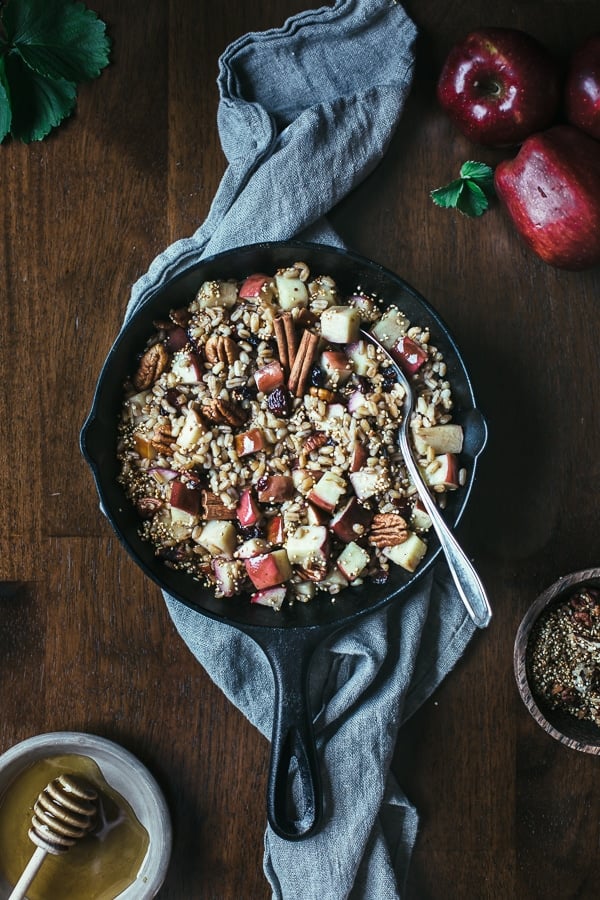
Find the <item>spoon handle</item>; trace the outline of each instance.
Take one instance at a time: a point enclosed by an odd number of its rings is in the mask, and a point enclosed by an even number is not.
[[[405,461],[422,502],[428,513],[446,559],[455,584],[462,601],[475,625],[480,628],[485,628],[491,620],[492,612],[484,587],[474,568],[442,517],[423,480],[413,457],[405,431],[400,429],[400,444]]]
[[[24,900],[28,889],[39,870],[47,854],[46,849],[38,846],[31,857],[9,897],[8,900]]]

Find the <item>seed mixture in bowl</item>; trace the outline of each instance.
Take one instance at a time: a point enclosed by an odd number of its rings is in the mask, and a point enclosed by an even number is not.
[[[156,327],[125,386],[119,433],[119,479],[140,516],[140,533],[166,565],[177,568],[212,586],[220,598],[247,593],[250,601],[279,609],[285,601],[310,601],[318,591],[331,595],[369,579],[384,583],[394,563],[413,573],[426,553],[430,519],[420,504],[396,442],[404,392],[388,359],[358,333],[361,327],[370,329],[411,379],[417,396],[411,431],[426,480],[443,505],[445,492],[460,487],[467,476],[458,461],[462,446],[462,428],[451,421],[452,395],[442,354],[431,344],[429,331],[412,322],[395,306],[384,307],[357,287],[353,295],[344,297],[328,274],[312,275],[300,261],[273,274],[254,273],[242,281],[208,280],[186,307],[172,310]]]

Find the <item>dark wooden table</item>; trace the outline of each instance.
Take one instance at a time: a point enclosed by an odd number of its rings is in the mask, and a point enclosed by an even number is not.
[[[115,41],[111,67],[80,91],[76,115],[44,142],[27,146],[8,141],[0,147],[2,245],[0,272],[0,420],[2,429],[0,578],[24,583],[15,597],[0,597],[0,752],[36,733],[64,729],[94,732],[124,744],[150,768],[164,789],[175,826],[172,864],[161,895],[165,900],[265,898],[270,894],[262,870],[268,744],[213,685],[174,631],[160,594],[126,556],[99,511],[92,480],[78,450],[78,437],[102,362],[121,321],[130,286],[169,242],[192,233],[206,215],[226,165],[216,130],[218,56],[239,34],[281,25],[288,16],[313,5],[307,2],[93,0]],[[480,405],[489,420],[490,440],[460,536],[488,587],[495,614],[490,630],[477,637],[453,673],[402,731],[393,770],[421,814],[421,829],[410,872],[408,897],[418,900],[597,897],[600,880],[598,759],[565,749],[536,726],[519,699],[512,673],[512,647],[518,623],[535,596],[562,574],[599,564],[597,497],[598,488],[600,269],[577,274],[553,270],[526,251],[499,207],[475,221],[433,207],[427,192],[452,178],[467,157],[495,163],[500,155],[470,146],[450,125],[434,101],[435,76],[452,41],[481,24],[513,25],[532,31],[563,59],[579,39],[600,27],[598,0],[509,2],[406,0],[421,31],[414,89],[388,154],[375,173],[333,212],[332,221],[349,246],[399,272],[429,299],[450,325],[471,370]]]

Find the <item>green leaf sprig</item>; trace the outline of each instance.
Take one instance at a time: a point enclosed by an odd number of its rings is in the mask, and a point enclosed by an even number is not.
[[[7,0],[0,12],[0,143],[9,134],[25,143],[41,140],[73,111],[76,105],[78,84],[98,77],[109,61],[110,41],[106,34],[106,24],[82,3],[71,0]]]
[[[446,185],[431,191],[430,196],[435,204],[444,208],[455,208],[463,214],[472,217],[482,215],[488,208],[490,199],[494,196],[493,177],[493,169],[484,163],[468,160],[461,166],[459,177]]]

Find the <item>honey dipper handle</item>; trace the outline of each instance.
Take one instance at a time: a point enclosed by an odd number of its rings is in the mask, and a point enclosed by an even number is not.
[[[41,866],[47,854],[47,850],[42,847],[36,847],[34,852],[8,899],[9,900],[23,900],[29,887]]]

